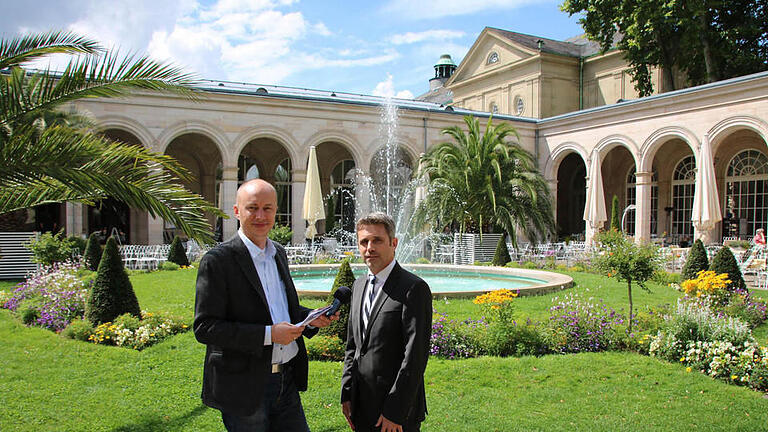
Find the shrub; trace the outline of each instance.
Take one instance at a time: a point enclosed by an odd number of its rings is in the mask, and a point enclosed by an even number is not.
[[[269,231],[268,236],[271,240],[276,242],[282,245],[286,245],[291,242],[292,236],[292,231],[289,226],[276,225]]]
[[[619,202],[618,196],[614,195],[612,200],[611,215],[610,225],[610,229],[620,232],[622,231],[620,215]]]
[[[175,236],[172,241],[167,259],[167,263],[168,262],[174,263],[180,266],[189,266],[189,263],[184,246],[183,245],[179,236]]]
[[[29,325],[36,325],[55,331],[59,331],[66,327],[72,319],[81,317],[83,313],[87,292],[82,281],[78,277],[79,265],[71,263],[60,263],[45,267],[32,275],[24,282],[16,286],[8,298],[3,304],[4,308],[22,313],[19,309],[23,309],[23,315],[19,317]]]
[[[98,233],[94,231],[88,238],[85,248],[84,254],[85,266],[88,270],[95,271],[97,270],[101,258],[102,252]]]
[[[731,282],[729,288],[731,291],[746,290],[746,284],[744,280],[738,264],[730,248],[726,247],[722,247],[717,253],[713,259],[709,269],[710,270],[716,273],[728,273],[728,278]]]
[[[332,361],[343,361],[345,352],[345,343],[335,336],[321,335],[319,334],[306,340],[306,349],[309,360]]]
[[[746,240],[730,240],[723,243],[725,247],[726,246],[730,248],[749,249],[750,249],[751,245],[750,241]]]
[[[737,345],[727,341],[708,342],[698,341],[688,343],[685,351],[679,361],[686,365],[690,365],[687,370],[695,369],[714,378],[719,378],[733,384],[747,386],[759,391],[768,391],[768,348],[759,346],[756,342],[752,341]]]
[[[680,274],[672,273],[660,269],[653,273],[651,280],[661,285],[668,286],[672,284],[679,284],[681,279]]]
[[[764,323],[768,318],[768,306],[765,301],[753,298],[748,290],[740,290],[730,297],[730,303],[722,310],[728,315],[737,318],[748,324],[750,328],[754,328]]]
[[[122,315],[114,322],[104,322],[96,327],[89,339],[92,343],[129,347],[138,350],[151,346],[169,336],[189,330],[187,325],[178,317],[166,317],[142,311],[142,317],[140,321],[131,314]]]
[[[597,352],[613,348],[619,337],[619,326],[624,325],[624,318],[602,302],[595,303],[581,299],[578,294],[567,294],[550,309],[549,344],[552,351],[560,353]],[[560,300],[556,296],[555,301]]]
[[[111,321],[125,313],[130,313],[137,317],[141,317],[139,304],[131,283],[125,270],[114,238],[108,238],[98,269],[97,275],[87,300],[85,318],[95,325]]]
[[[681,280],[685,281],[686,280],[695,279],[700,271],[709,269],[709,264],[705,247],[700,239],[697,239],[694,243],[689,252],[685,263],[681,273]]]
[[[428,258],[424,257],[420,257],[416,259],[415,263],[418,264],[430,264],[430,260]]]
[[[93,334],[94,330],[93,326],[87,321],[82,319],[75,319],[62,331],[62,335],[68,338],[80,341],[88,341]]]
[[[505,234],[500,237],[496,247],[494,256],[492,260],[492,265],[497,266],[504,266],[511,261],[510,254],[506,242],[506,236]]]
[[[492,317],[492,321],[508,324],[513,322],[513,317],[514,307],[512,301],[518,296],[517,292],[506,289],[499,289],[477,296],[473,301],[474,304],[480,305],[488,316]]]
[[[49,232],[44,233],[36,240],[32,240],[26,246],[33,254],[33,261],[43,265],[48,266],[58,262],[63,262],[71,259],[81,254],[82,250],[78,237],[63,237],[63,230],[53,234]]]
[[[320,335],[332,336],[336,336],[342,341],[346,341],[347,337],[347,333],[349,310],[349,304],[345,304],[340,307],[340,314],[339,319],[333,322],[327,327],[320,330]],[[330,303],[334,299],[333,295],[340,286],[346,286],[351,289],[353,288],[355,277],[353,273],[348,259],[345,259],[341,264],[337,272],[328,300]]]
[[[544,330],[540,329],[538,325],[529,320],[524,324],[519,324],[515,322],[506,324],[500,323],[491,323],[488,327],[487,331],[483,340],[484,352],[490,355],[501,356],[522,356],[531,355],[540,356],[548,353],[549,351],[546,334]]]
[[[480,328],[483,333],[487,327],[483,321],[466,321],[463,326],[453,320],[449,320],[445,314],[439,314],[436,320],[433,321],[430,342],[430,355],[451,359],[475,357],[480,354],[481,350],[477,338],[471,337],[472,331],[476,328]]]
[[[161,264],[160,269],[163,270],[168,271],[172,271],[179,270],[181,267],[177,264],[173,262],[166,261]]]
[[[751,332],[747,324],[735,318],[718,314],[711,309],[709,301],[705,299],[679,299],[675,309],[665,320],[663,327],[650,343],[650,354],[672,361],[676,361],[685,355],[689,342],[704,342],[727,341],[737,346],[753,340]]]
[[[695,279],[686,280],[681,283],[680,288],[688,297],[701,298],[707,298],[712,305],[719,306],[724,306],[730,302],[730,293],[727,288],[731,281],[728,279],[728,275],[724,273],[718,274],[712,271],[700,271],[697,275]]]

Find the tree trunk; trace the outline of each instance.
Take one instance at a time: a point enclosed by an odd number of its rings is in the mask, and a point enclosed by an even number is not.
[[[713,56],[711,46],[708,37],[708,33],[712,31],[709,27],[708,20],[708,14],[704,13],[699,18],[699,22],[700,26],[699,37],[702,44],[703,54],[707,76],[707,82],[709,83],[714,82],[719,80],[719,73],[718,73],[715,60]]]
[[[672,42],[661,37],[661,33],[657,31],[655,34],[656,41],[661,51],[661,55],[664,63],[659,66],[662,76],[663,83],[662,88],[658,88],[658,93],[662,93],[666,91],[678,90],[673,71],[675,66],[675,58],[673,53],[676,49]]]
[[[628,285],[628,289],[629,307],[629,330],[630,334],[632,332],[633,322],[634,321],[633,306],[632,291],[631,280],[627,280]]]

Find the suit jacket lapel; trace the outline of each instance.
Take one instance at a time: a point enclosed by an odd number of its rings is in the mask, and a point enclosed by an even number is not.
[[[259,296],[269,311],[268,304],[265,293],[252,259],[245,245],[237,233],[232,240],[232,245],[235,252],[235,259],[243,270],[248,280]]]

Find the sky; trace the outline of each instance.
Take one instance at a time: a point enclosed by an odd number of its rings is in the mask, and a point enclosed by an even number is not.
[[[382,96],[411,97],[427,92],[429,79],[434,76],[434,65],[441,54],[450,54],[458,65],[485,26],[561,40],[583,33],[576,17],[570,17],[559,10],[560,0],[384,0],[380,1],[296,0],[34,0],[4,4],[0,21],[0,34],[4,39],[25,33],[61,29],[75,31],[121,52],[148,54],[154,59],[173,63],[203,79],[286,86]],[[54,60],[53,68],[61,68],[63,64]]]

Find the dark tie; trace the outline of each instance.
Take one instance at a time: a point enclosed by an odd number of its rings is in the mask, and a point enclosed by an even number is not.
[[[368,286],[367,295],[364,300],[363,309],[363,320],[364,330],[367,329],[368,323],[375,298],[376,298],[376,289],[375,285],[376,279],[375,275],[369,275],[368,280]]]

